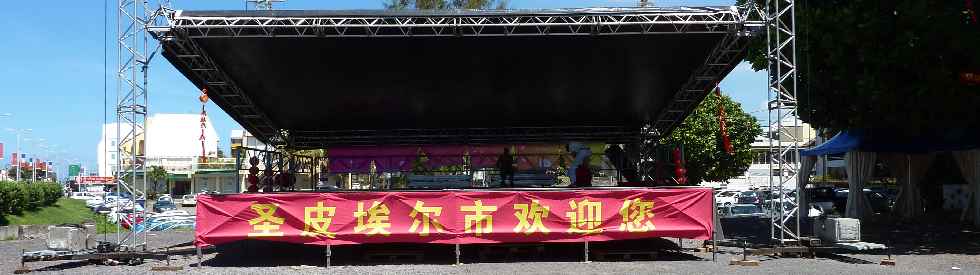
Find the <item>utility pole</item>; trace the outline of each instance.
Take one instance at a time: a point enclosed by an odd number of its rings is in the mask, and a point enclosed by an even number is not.
[[[21,139],[21,135],[29,133],[33,130],[31,129],[18,129],[8,128],[5,130],[16,133],[16,153],[15,151],[16,156],[20,157],[15,165],[16,177],[16,181],[21,181],[21,167],[20,163],[22,162],[23,158],[21,155],[21,147],[20,143]]]

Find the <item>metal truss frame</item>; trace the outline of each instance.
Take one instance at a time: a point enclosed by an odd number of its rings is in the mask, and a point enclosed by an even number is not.
[[[777,245],[785,245],[789,242],[798,240],[800,236],[800,215],[798,210],[801,206],[796,204],[806,190],[797,190],[795,202],[789,202],[792,206],[791,210],[784,209],[785,185],[794,186],[797,176],[808,176],[808,173],[800,173],[798,165],[800,140],[790,129],[798,129],[797,95],[797,82],[795,24],[795,0],[767,0],[765,13],[767,33],[768,83],[769,132],[777,134],[775,138],[770,139],[769,151],[770,157],[770,174],[769,185],[770,191],[779,196],[779,200],[773,200],[769,206],[771,215],[771,240]],[[793,121],[787,123],[787,118]]]
[[[146,134],[145,123],[147,112],[146,76],[148,39],[145,30],[146,25],[145,16],[148,10],[148,3],[131,0],[119,0],[117,8],[117,51],[118,64],[116,75],[117,81],[116,112],[116,139],[117,153],[115,174],[120,195],[129,194],[132,208],[141,200],[146,201],[145,193],[139,190],[146,190],[145,163],[146,159],[143,151]],[[133,251],[139,247],[146,249],[146,233],[131,231],[124,234],[117,228],[117,245]],[[145,216],[135,218],[136,211],[132,219],[145,218]]]
[[[166,25],[150,26],[149,31],[163,43],[169,53],[175,55],[188,75],[192,75],[197,83],[207,87],[215,100],[248,130],[271,145],[301,148],[322,148],[329,145],[366,145],[381,141],[397,144],[451,143],[482,143],[515,141],[602,140],[617,143],[635,143],[648,135],[641,135],[639,127],[630,129],[621,127],[557,127],[490,129],[443,129],[435,130],[417,129],[378,131],[290,131],[279,129],[194,40],[200,39],[240,37],[299,37],[316,38],[339,37],[455,37],[508,36],[677,34],[702,33],[725,34],[724,39],[696,73],[674,97],[676,102],[671,103],[667,114],[650,123],[661,133],[666,133],[688,114],[721,77],[733,68],[746,44],[746,11],[735,7],[725,8],[642,8],[551,10],[547,11],[458,13],[442,12],[420,13],[393,13],[389,15],[344,15],[338,12],[327,12],[320,14],[256,11],[238,14],[199,16],[192,12],[177,11],[166,14]]]
[[[715,47],[702,65],[697,69],[674,95],[667,106],[653,122],[653,129],[662,136],[670,135],[673,129],[684,120],[717,85],[726,74],[736,66],[743,56],[748,40],[744,37],[752,34],[748,31],[744,30],[725,35],[721,42]]]
[[[116,75],[117,83],[115,112],[116,116],[116,163],[115,176],[117,180],[117,191],[122,195],[131,197],[129,207],[135,208],[137,203],[146,201],[146,160],[145,151],[147,140],[146,120],[148,112],[148,98],[147,93],[149,64],[153,56],[150,52],[150,34],[146,31],[148,26],[160,23],[159,16],[169,4],[168,0],[149,1],[125,0],[117,0],[117,66]],[[128,250],[147,249],[146,232],[129,231],[123,234],[120,228],[115,236],[120,249]],[[146,212],[135,213],[132,219],[146,219]]]
[[[257,11],[241,16],[204,16],[184,15],[179,11],[172,16],[168,26],[160,26],[159,31],[181,31],[186,38],[259,37],[357,37],[492,36],[593,35],[603,35],[685,33],[726,33],[741,23],[739,11],[731,9],[696,8],[638,8],[634,9],[596,9],[550,10],[538,13],[533,12],[433,13],[418,14],[398,13],[382,16],[332,13],[312,16],[303,14],[272,16],[282,14]]]

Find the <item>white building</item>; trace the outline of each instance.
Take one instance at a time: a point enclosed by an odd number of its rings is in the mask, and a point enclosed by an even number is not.
[[[139,138],[142,144],[140,149],[145,150],[148,166],[163,166],[166,170],[176,172],[191,170],[192,163],[196,163],[198,159],[202,155],[200,114],[156,114],[149,117],[146,122],[146,139]],[[117,129],[122,129],[123,134],[130,132],[130,125],[124,124],[117,128],[116,123],[103,125],[101,138],[98,144],[97,149],[99,176],[111,176],[115,174],[116,158],[120,155],[116,152],[117,144]],[[204,156],[213,157],[217,156],[219,138],[209,118],[206,122],[204,149]]]
[[[244,130],[232,130],[230,134],[231,146],[231,152],[230,156],[235,157],[240,147],[263,150],[272,150],[275,148],[270,148],[256,137],[250,133]]]
[[[204,191],[215,191],[227,193],[235,193],[239,191],[234,181],[234,159],[218,159],[219,137],[209,118],[206,120],[204,134],[203,155],[212,160],[204,164],[199,161],[202,154],[200,114],[156,114],[148,118],[146,124],[146,139],[138,138],[141,142],[140,151],[145,151],[146,159],[146,167],[159,166],[168,171],[168,178],[155,188],[157,192],[178,195],[196,193]],[[99,176],[113,176],[116,169],[116,158],[120,156],[116,150],[117,144],[116,127],[115,123],[103,125],[102,138],[98,145]],[[124,124],[122,129],[124,133],[129,131],[129,125]],[[148,188],[152,183],[148,182]]]

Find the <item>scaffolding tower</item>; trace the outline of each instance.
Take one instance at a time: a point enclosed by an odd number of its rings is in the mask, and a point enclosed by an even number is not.
[[[797,176],[803,177],[808,176],[807,170],[800,174],[799,167],[799,151],[800,141],[796,131],[798,127],[797,98],[796,94],[797,84],[795,25],[795,0],[766,0],[765,15],[767,36],[768,84],[768,119],[769,133],[776,135],[770,137],[769,151],[769,190],[773,196],[769,204],[771,223],[770,232],[772,242],[777,245],[786,245],[799,240],[800,234],[800,215],[806,211],[798,211],[800,207],[806,207],[797,204],[805,191],[804,187],[798,186],[795,201],[784,200],[787,192],[786,187],[796,185]]]
[[[150,1],[146,0],[118,0],[117,11],[117,30],[116,42],[117,46],[116,95],[115,113],[116,117],[116,161],[114,174],[117,182],[117,191],[121,197],[128,197],[130,205],[122,207],[133,209],[132,216],[128,218],[131,227],[130,231],[117,230],[116,237],[117,244],[121,250],[146,250],[146,231],[137,230],[135,224],[146,219],[145,211],[134,211],[141,202],[146,206],[146,180],[145,171],[146,159],[145,150],[147,141],[146,118],[148,113],[147,92],[147,80],[149,64],[154,54],[148,51],[152,45],[146,27],[155,23],[165,7],[169,7],[169,0]],[[117,222],[117,229],[123,222]]]

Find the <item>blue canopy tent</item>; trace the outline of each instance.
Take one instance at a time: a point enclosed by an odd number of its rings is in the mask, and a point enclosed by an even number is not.
[[[810,168],[816,157],[822,155],[846,153],[849,193],[845,215],[849,217],[865,217],[870,209],[864,196],[857,196],[874,169],[876,153],[884,153],[881,159],[887,163],[898,180],[901,188],[896,211],[903,218],[915,218],[921,213],[921,199],[917,184],[924,176],[933,158],[933,152],[953,152],[964,178],[970,183],[973,222],[980,225],[980,209],[975,206],[980,205],[980,196],[976,196],[980,191],[980,149],[980,128],[961,128],[924,131],[914,136],[898,134],[894,131],[871,130],[855,131],[843,131],[821,145],[799,152],[803,158],[800,168]],[[805,177],[800,177],[799,185],[804,186],[809,182]],[[964,217],[971,206],[964,210]]]
[[[893,131],[842,131],[828,141],[813,148],[800,151],[801,156],[815,156],[831,154],[844,153],[851,151],[901,153],[917,154],[944,151],[962,151],[980,148],[980,133],[974,130],[960,129],[947,129],[939,131],[932,131],[912,137],[903,137]]]

